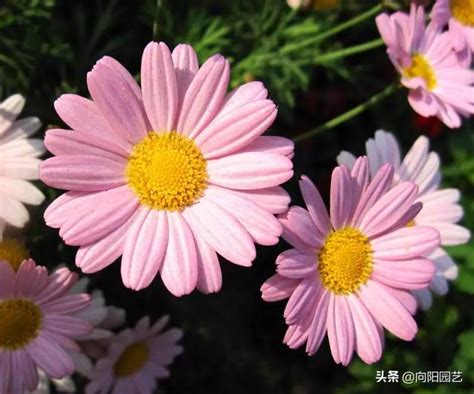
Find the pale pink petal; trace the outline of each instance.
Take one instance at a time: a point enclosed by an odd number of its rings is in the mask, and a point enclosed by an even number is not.
[[[289,195],[282,187],[276,186],[275,187],[252,190],[233,190],[233,192],[242,196],[254,202],[271,213],[274,214],[282,213],[286,211],[291,200]]]
[[[28,346],[27,351],[39,367],[46,372],[46,374],[52,378],[59,379],[67,375],[71,375],[75,369],[74,363],[70,357],[66,352],[54,343],[47,341],[41,334]]]
[[[163,282],[169,291],[174,295],[178,297],[190,293],[196,286],[198,274],[197,261],[197,253],[193,233],[180,212],[167,212],[168,224],[168,243],[163,263],[160,269],[161,275]]]
[[[235,153],[218,159],[208,160],[207,167],[210,183],[229,188],[241,190],[251,190],[276,186],[289,180],[293,174],[291,160],[283,156],[270,153],[256,152]]]
[[[149,286],[155,277],[162,265],[167,247],[168,235],[168,228],[166,212],[141,207],[133,221],[127,234],[123,250],[121,269],[122,280],[125,286],[134,290],[140,290]]]
[[[333,227],[337,229],[344,227],[348,222],[353,209],[353,202],[352,198],[354,191],[353,180],[350,175],[348,168],[343,165],[334,169],[331,180],[330,203],[330,216]]]
[[[426,162],[428,154],[429,144],[428,138],[424,136],[420,136],[415,142],[412,147],[406,155],[402,163],[398,169],[398,172],[402,180],[410,180],[414,179],[421,170]]]
[[[382,160],[382,164],[388,163],[394,166],[394,168],[398,168],[400,164],[401,159],[400,148],[396,139],[392,133],[381,130],[377,130],[375,134],[374,140],[379,152],[380,156]]]
[[[306,206],[315,226],[318,231],[320,236],[325,237],[332,227],[328,213],[323,201],[319,192],[311,180],[307,176],[302,176],[299,184],[304,201]]]
[[[68,156],[58,156],[50,158],[42,163],[40,167],[40,177],[42,181],[52,187],[65,190],[84,191],[90,192],[106,190],[123,185],[126,181],[124,175],[126,161],[120,162],[97,156],[77,155],[79,156],[66,155]]]
[[[318,302],[324,290],[321,282],[314,279],[313,275],[302,280],[294,290],[289,299],[285,308],[284,315],[286,323],[289,325],[297,324],[305,314],[313,313],[314,309],[314,305]]]
[[[119,133],[122,138],[133,144],[144,138],[149,130],[149,126],[142,100],[140,89],[134,79],[123,66],[111,57],[105,56],[96,63],[92,71],[88,73],[87,78],[88,87],[92,97],[100,112],[107,122],[110,128]]]
[[[223,57],[219,55],[215,55],[207,60],[202,66],[196,74],[185,93],[177,125],[177,131],[192,138],[198,135],[201,130],[208,125],[211,120],[216,116],[222,104],[229,81],[230,70],[228,61]]]
[[[287,212],[278,216],[279,219],[283,226],[283,233],[282,235],[285,240],[293,246],[305,252],[313,253],[315,249],[321,247],[324,242],[324,238],[320,235],[309,214],[305,209],[295,206],[291,206]]]
[[[92,332],[93,326],[89,321],[73,316],[66,315],[60,314],[48,314],[43,315],[42,329],[48,332],[52,332],[57,334],[66,336],[68,338],[73,337],[77,337],[83,335],[89,334]]]
[[[400,223],[400,220],[411,207],[418,195],[418,189],[417,185],[411,182],[404,182],[395,186],[378,200],[371,208],[367,210],[360,223],[359,227],[367,237],[374,237],[387,231],[394,228],[394,226]]]
[[[462,226],[454,224],[448,223],[430,223],[429,225],[438,230],[441,238],[441,245],[456,245],[463,244],[469,241],[471,235],[470,231],[466,228]]]
[[[15,199],[1,193],[0,194],[1,203],[0,206],[0,219],[15,227],[22,227],[28,222],[29,218],[29,214],[25,206]]]
[[[199,235],[195,235],[195,240],[197,255],[197,266],[198,272],[197,289],[206,294],[212,293],[220,291],[222,284],[222,274],[217,254]]]
[[[297,279],[301,279],[306,277],[311,276],[315,277],[316,273],[317,263],[315,256],[308,255],[295,253],[293,249],[289,249],[279,255],[276,261],[277,265],[277,273],[285,277]]]
[[[91,299],[90,295],[83,293],[78,294],[71,294],[54,300],[50,300],[46,302],[40,304],[44,312],[50,314],[68,314],[77,312],[82,310],[88,307]]]
[[[386,285],[385,289],[400,302],[411,315],[415,314],[417,308],[417,304],[416,300],[411,293],[417,292],[419,290],[408,291],[404,290],[400,290]]]
[[[279,221],[273,215],[257,205],[252,201],[241,196],[228,189],[222,188],[217,186],[209,185],[206,191],[206,198],[212,201],[237,219],[249,233],[256,242],[263,245],[274,245],[278,243],[278,239],[282,232],[282,227]]]
[[[370,241],[374,251],[372,256],[376,259],[401,260],[415,258],[419,256],[424,256],[435,250],[439,245],[439,232],[430,227],[420,226],[402,228]]]
[[[190,84],[199,68],[197,56],[195,51],[190,45],[184,44],[179,44],[174,49],[172,53],[172,58],[175,70],[178,92],[178,102],[181,107],[186,92]]]
[[[143,53],[141,69],[141,83],[144,106],[152,127],[157,133],[164,132],[174,131],[178,109],[178,92],[177,81],[174,66],[169,49],[164,42],[157,43],[152,41],[146,47]]]
[[[255,246],[252,239],[249,234],[241,224],[234,217],[218,206],[205,198],[202,198],[199,203],[195,204],[183,211],[183,215],[194,233],[198,234],[218,253],[228,260],[236,264],[246,266],[250,266],[256,255]]]
[[[25,102],[24,97],[19,94],[15,94],[10,96],[2,102],[0,104],[0,135],[6,132],[5,131],[9,129],[12,124],[24,108]]]
[[[418,329],[416,323],[408,311],[404,308],[402,304],[387,291],[385,286],[371,280],[369,280],[366,284],[360,287],[359,294],[362,302],[376,320],[383,325],[386,329],[399,338],[409,341],[413,339]]]
[[[268,93],[262,82],[256,81],[252,81],[241,85],[229,93],[225,98],[221,111],[219,112],[219,116],[224,115],[247,103],[259,100],[266,100]]]
[[[431,260],[423,258],[415,258],[407,260],[395,261],[377,259],[375,262],[371,278],[377,280],[389,286],[401,289],[409,289],[407,290],[426,288],[429,284],[435,271],[435,266]]]
[[[206,159],[213,159],[233,153],[245,147],[259,137],[270,127],[277,115],[277,110],[275,104],[269,100],[260,100],[245,104],[228,113],[223,116],[218,116],[206,127],[199,134],[195,140],[201,151]]]
[[[337,163],[340,165],[344,165],[348,167],[350,169],[352,169],[354,164],[356,160],[356,158],[352,153],[345,151],[341,151],[337,157]]]
[[[282,276],[278,274],[276,274],[271,277],[265,281],[265,283],[261,287],[262,297],[265,301],[270,302],[279,301],[290,297],[293,292],[300,282],[300,280],[296,279],[290,279]]]
[[[26,387],[29,391],[33,391],[37,388],[39,381],[38,371],[36,366],[31,358],[26,351],[14,351],[11,355],[12,370],[17,372],[21,370],[21,379],[17,379],[13,378],[12,383],[16,381],[24,383]],[[24,392],[24,387],[19,388],[15,388],[11,385],[10,389],[12,393],[20,393]],[[1,387],[0,385],[0,393],[1,391]]]
[[[352,358],[355,346],[355,333],[351,314],[351,310],[345,296],[339,296],[331,294],[328,310],[328,317],[327,328],[330,347],[332,355],[336,363],[347,366]]]
[[[289,139],[283,137],[275,136],[267,136],[263,135],[254,140],[253,142],[243,148],[240,152],[264,152],[282,155],[292,159],[294,155],[294,143]]]
[[[422,310],[426,311],[430,309],[432,305],[432,300],[433,298],[431,292],[427,289],[424,289],[420,290],[415,290],[412,292],[418,304]]]
[[[327,325],[329,302],[331,297],[331,293],[323,289],[323,290],[319,298],[313,307],[314,307],[314,311],[312,319],[309,328],[309,333],[306,347],[306,351],[310,356],[316,353],[322,342],[325,336],[327,329]]]
[[[356,349],[357,353],[366,364],[371,364],[381,359],[383,347],[379,332],[373,318],[360,300],[353,294],[350,294],[346,299],[349,305],[354,326],[355,333]]]

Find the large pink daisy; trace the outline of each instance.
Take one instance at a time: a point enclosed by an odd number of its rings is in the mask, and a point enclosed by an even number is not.
[[[58,379],[73,373],[76,367],[68,352],[80,350],[73,339],[92,330],[92,324],[73,315],[89,305],[89,296],[83,293],[71,295],[67,293],[76,281],[76,275],[65,268],[59,269],[49,276],[45,267],[36,266],[32,259],[22,262],[17,273],[8,262],[0,260],[0,393],[23,393],[26,389],[33,391],[38,385],[38,367],[50,377]]]
[[[425,28],[425,14],[423,8],[412,4],[409,15],[402,12],[397,12],[391,15],[381,14],[376,19],[378,29],[387,46],[387,52],[391,61],[401,76],[401,83],[410,90],[408,101],[415,111],[425,117],[436,116],[444,122],[449,128],[455,128],[461,126],[461,116],[471,116],[474,112],[474,72],[469,69],[469,65],[460,60],[453,47],[455,35],[451,31],[442,32],[439,24],[431,23]]]
[[[88,75],[88,85],[93,101],[74,95],[63,95],[55,104],[57,112],[73,130],[49,130],[44,144],[56,157],[46,160],[40,170],[41,179],[50,186],[68,190],[47,209],[45,216],[47,224],[60,229],[60,234],[67,244],[80,246],[75,262],[86,273],[100,271],[122,255],[121,273],[125,286],[136,290],[147,287],[159,271],[166,287],[177,296],[189,293],[196,287],[205,293],[218,291],[223,282],[216,252],[235,264],[249,267],[256,255],[254,243],[272,245],[278,242],[282,227],[272,214],[284,212],[289,202],[289,196],[279,185],[291,178],[293,143],[287,139],[262,135],[274,121],[277,111],[273,102],[267,99],[267,91],[260,82],[250,82],[227,94],[230,73],[228,61],[218,54],[210,58],[199,69],[195,51],[189,45],[178,45],[171,54],[166,44],[152,42],[145,49],[142,60],[141,89],[124,67],[110,57],[101,58]]]
[[[422,204],[414,202],[418,194],[417,186],[411,182],[403,182],[390,190],[394,168],[388,164],[383,166],[369,184],[368,158],[362,157],[355,162],[352,172],[344,165],[337,167],[332,174],[329,215],[316,188],[308,178],[302,177],[300,187],[307,209],[293,206],[280,219],[284,227],[283,236],[293,247],[277,257],[277,274],[266,281],[262,288],[263,300],[274,301],[289,298],[284,314],[288,328],[284,341],[290,348],[296,348],[306,343],[306,351],[311,355],[316,352],[327,332],[332,355],[335,361],[346,366],[350,361],[354,351],[367,363],[372,363],[381,358],[383,343],[383,327],[401,339],[412,340],[417,332],[417,325],[412,316],[416,308],[416,301],[407,290],[426,288],[429,284],[434,272],[433,262],[425,257],[439,245],[439,233],[430,227],[405,227],[420,209]]]
[[[463,209],[459,204],[460,194],[459,190],[452,188],[440,189],[441,178],[440,159],[437,153],[429,151],[429,140],[424,136],[419,137],[402,160],[399,144],[393,134],[379,129],[373,138],[369,139],[366,144],[366,150],[372,178],[384,164],[389,163],[394,167],[395,172],[392,187],[404,181],[411,181],[419,186],[419,194],[417,200],[424,206],[410,224],[434,227],[439,233],[442,246],[459,245],[467,242],[471,236],[469,230],[457,224],[463,216]],[[417,290],[413,291],[422,309],[428,309],[432,303],[432,296],[430,291],[440,295],[445,295],[448,291],[448,280],[453,280],[457,278],[458,269],[455,263],[441,246],[428,257],[434,261],[436,268],[436,272],[428,289]],[[352,168],[356,160],[355,156],[351,153],[343,151],[338,155],[338,162]]]
[[[105,393],[131,393],[152,394],[157,386],[157,379],[167,378],[170,374],[167,367],[171,364],[176,356],[182,353],[183,349],[178,343],[182,336],[182,330],[175,328],[163,331],[169,320],[168,316],[164,316],[150,327],[150,319],[146,317],[142,318],[133,329],[125,329],[111,339],[107,354],[98,361],[90,375],[90,382],[86,388],[86,394]]]

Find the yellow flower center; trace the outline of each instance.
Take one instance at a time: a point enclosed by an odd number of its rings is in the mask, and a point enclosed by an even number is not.
[[[410,221],[406,224],[406,227],[412,227],[416,224],[415,223],[414,219]]]
[[[10,351],[12,351],[25,348],[30,342],[36,338],[40,330],[42,322],[42,314],[41,310],[36,304],[29,300],[25,299],[10,299],[8,300],[0,301],[0,349]]]
[[[431,91],[436,88],[437,83],[435,74],[433,69],[426,59],[420,54],[414,54],[412,57],[410,66],[403,69],[403,76],[410,79],[417,77],[421,78],[425,81],[427,89]]]
[[[450,0],[450,5],[451,13],[452,17],[462,24],[469,27],[474,27],[474,0]]]
[[[131,376],[137,372],[145,365],[149,358],[149,350],[146,344],[142,343],[134,343],[127,347],[121,355],[115,364],[114,368],[114,372],[116,376],[121,377]]]
[[[154,209],[161,210],[177,211],[193,204],[201,197],[207,185],[207,164],[201,152],[192,140],[175,132],[159,134],[150,131],[147,136],[134,147],[127,165],[125,174],[129,185],[137,195],[142,204]]]
[[[23,261],[29,258],[29,253],[23,245],[19,242],[13,239],[4,239],[0,243],[0,261],[7,261],[12,267],[16,272],[20,266]]]
[[[329,290],[336,294],[348,294],[353,293],[363,284],[367,281],[371,274],[373,269],[371,245],[367,237],[358,230],[354,228],[347,227],[339,230],[333,231],[327,238],[319,254],[319,263],[318,267],[321,280],[324,286]]]

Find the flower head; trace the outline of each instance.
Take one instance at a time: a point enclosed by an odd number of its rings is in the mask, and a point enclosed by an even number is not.
[[[371,177],[375,176],[377,172],[383,165],[388,163],[394,167],[395,173],[392,187],[409,180],[419,186],[419,194],[416,201],[422,203],[423,207],[410,224],[432,227],[440,233],[441,245],[457,245],[465,243],[470,239],[470,231],[457,224],[463,216],[463,208],[458,204],[460,197],[459,190],[452,188],[444,189],[440,188],[441,177],[439,155],[429,151],[429,139],[423,136],[419,137],[402,160],[399,145],[393,134],[379,129],[375,134],[374,138],[369,139],[366,144],[366,149],[371,171]],[[430,290],[437,294],[442,295],[446,294],[448,290],[447,280],[452,280],[456,279],[458,271],[456,264],[442,248],[438,248],[428,257],[434,261],[436,268],[436,272],[428,289],[417,290],[413,291],[422,309],[427,309],[431,306],[432,300]],[[348,152],[342,152],[338,157],[338,162],[352,168],[356,160],[355,156]]]
[[[401,76],[401,83],[410,90],[408,98],[410,104],[416,112],[425,117],[437,116],[450,128],[460,127],[461,123],[461,116],[469,116],[474,113],[474,72],[469,69],[469,65],[460,59],[454,50],[455,34],[450,31],[442,32],[438,24],[432,22],[425,28],[425,16],[423,8],[412,5],[409,15],[401,12],[397,12],[391,15],[381,14],[376,19],[378,29],[387,46],[387,52],[391,61]]]
[[[134,329],[126,329],[111,339],[107,354],[98,361],[89,377],[91,381],[85,391],[89,394],[109,392],[111,390],[118,393],[127,392],[151,393],[156,387],[156,379],[170,376],[167,368],[173,361],[176,356],[182,353],[183,349],[177,343],[182,336],[182,331],[175,328],[162,332],[169,319],[166,315],[151,326],[149,318],[145,317],[140,320]]]
[[[51,378],[59,379],[74,372],[75,366],[68,352],[79,350],[74,339],[89,332],[92,328],[89,322],[73,315],[79,311],[87,307],[89,303],[89,295],[83,294],[68,295],[68,291],[76,282],[76,275],[64,267],[48,276],[46,268],[38,266],[31,259],[22,262],[16,273],[7,261],[0,261],[0,393],[21,393],[25,390],[34,390],[38,384],[38,367]]]
[[[418,193],[417,186],[411,182],[404,182],[390,189],[394,168],[388,164],[383,166],[369,183],[368,159],[362,156],[355,163],[351,172],[345,165],[337,167],[332,174],[329,215],[316,188],[308,178],[302,177],[300,187],[307,209],[293,206],[280,219],[284,227],[283,238],[294,247],[279,255],[277,259],[277,273],[262,285],[263,300],[274,301],[289,298],[284,314],[288,328],[284,341],[290,348],[296,348],[306,343],[306,351],[311,355],[316,352],[327,333],[334,361],[347,366],[355,350],[366,363],[373,363],[381,357],[383,344],[383,327],[396,336],[405,340],[412,340],[417,332],[417,325],[411,315],[415,310],[416,302],[408,290],[426,288],[432,279],[434,268],[432,261],[425,257],[439,245],[439,232],[429,227],[406,227],[422,206],[415,202]]]
[[[0,104],[0,240],[2,236],[3,228],[7,225],[18,227],[23,227],[29,219],[29,213],[23,204],[38,205],[44,200],[44,195],[33,185],[29,181],[38,179],[38,167],[41,160],[37,158],[44,153],[43,140],[27,138],[38,130],[41,124],[38,118],[32,117],[16,120],[24,106],[25,100],[21,95],[17,94],[8,98]]]
[[[98,272],[122,255],[121,273],[125,286],[137,290],[148,286],[159,272],[166,287],[177,296],[189,293],[196,287],[206,293],[218,291],[223,282],[216,252],[237,265],[250,266],[255,256],[255,243],[272,245],[278,242],[281,226],[273,214],[285,212],[290,198],[279,185],[291,177],[293,144],[286,138],[262,136],[276,117],[276,106],[267,97],[267,91],[260,82],[250,82],[227,94],[230,70],[228,62],[220,55],[211,56],[199,69],[195,51],[189,45],[178,45],[171,54],[165,43],[150,43],[143,52],[140,88],[130,74],[116,61],[109,57],[102,58],[88,75],[88,85],[93,101],[74,95],[63,95],[55,104],[57,112],[73,130],[49,130],[44,144],[56,157],[46,160],[41,167],[41,179],[50,186],[70,190],[50,205],[45,214],[46,224],[60,229],[60,234],[67,244],[80,246],[75,263],[86,273]]]

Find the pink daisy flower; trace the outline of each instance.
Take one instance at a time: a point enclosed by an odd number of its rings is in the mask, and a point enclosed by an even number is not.
[[[115,392],[113,393],[138,393],[145,394],[154,392],[157,379],[168,377],[170,373],[167,368],[173,361],[176,356],[182,353],[183,349],[177,342],[181,339],[183,332],[179,329],[175,328],[162,332],[169,319],[166,315],[150,327],[150,319],[146,316],[140,320],[134,329],[125,329],[112,339],[107,355],[98,361],[89,377],[91,381],[86,388],[86,394]]]
[[[27,138],[40,128],[41,124],[38,118],[32,117],[16,120],[24,106],[25,100],[20,94],[15,94],[0,103],[0,240],[4,228],[8,225],[16,227],[22,227],[29,221],[29,213],[23,204],[40,205],[44,199],[44,195],[28,181],[39,179],[38,167],[41,160],[37,158],[44,153],[43,140]]]
[[[440,235],[441,245],[457,245],[465,243],[469,240],[470,234],[469,230],[457,224],[463,216],[463,208],[458,204],[460,197],[459,190],[452,188],[440,189],[441,176],[439,155],[429,151],[429,139],[420,135],[402,161],[399,144],[393,134],[379,129],[373,139],[369,139],[366,144],[366,150],[370,166],[371,177],[374,177],[378,170],[386,163],[391,164],[395,171],[392,187],[406,181],[414,182],[419,188],[419,194],[416,201],[422,203],[423,207],[409,225],[415,225],[428,226],[436,229]],[[432,305],[431,291],[439,295],[445,295],[448,291],[448,285],[447,281],[456,279],[458,272],[457,266],[447,253],[442,248],[438,248],[428,257],[435,262],[436,272],[428,289],[414,290],[413,294],[417,297],[420,307],[426,310]],[[353,154],[342,151],[338,157],[338,162],[352,168],[356,160]]]
[[[70,190],[52,203],[45,213],[46,224],[60,229],[60,234],[67,244],[80,246],[75,263],[86,273],[98,272],[122,255],[121,272],[125,286],[137,290],[147,287],[159,272],[166,287],[177,297],[189,293],[196,287],[206,293],[219,291],[222,284],[221,272],[216,252],[237,265],[250,266],[256,254],[254,243],[272,245],[278,242],[281,226],[273,214],[284,212],[289,202],[289,196],[279,185],[292,177],[292,141],[280,137],[262,136],[275,119],[277,110],[273,102],[267,99],[267,91],[260,82],[250,82],[227,94],[230,70],[228,61],[218,54],[210,58],[199,69],[195,51],[189,45],[178,45],[171,54],[166,44],[152,42],[145,48],[142,59],[141,90],[127,70],[111,57],[103,57],[88,75],[88,85],[93,101],[74,95],[64,95],[55,102],[56,111],[73,130],[49,130],[44,143],[56,157],[46,160],[41,167],[41,179],[50,186]]]
[[[453,48],[453,32],[442,32],[437,24],[431,22],[425,29],[425,14],[423,8],[412,5],[409,15],[401,12],[397,12],[391,15],[381,14],[376,19],[378,29],[387,46],[387,52],[391,61],[401,76],[401,83],[410,90],[408,101],[415,111],[425,117],[436,116],[452,129],[461,126],[461,116],[469,117],[474,111],[474,72],[469,69],[465,62],[461,62]]]
[[[449,23],[449,29],[458,32],[460,32],[462,36],[466,40],[467,44],[471,51],[474,51],[474,0],[437,0],[432,9],[431,17],[433,22],[443,27]]]
[[[65,268],[59,269],[49,276],[45,267],[36,266],[32,260],[26,260],[20,266],[17,272],[5,260],[0,263],[0,393],[22,393],[26,390],[34,390],[38,384],[38,368],[42,369],[49,377],[58,379],[73,373],[76,367],[68,352],[79,349],[73,339],[89,332],[92,328],[89,322],[73,316],[74,313],[87,307],[89,303],[89,296],[85,294],[68,295],[68,291],[76,280],[76,275]]]
[[[293,206],[280,219],[284,227],[283,238],[294,247],[279,255],[277,259],[277,274],[266,281],[261,289],[264,301],[274,301],[289,298],[284,314],[288,329],[283,342],[291,348],[298,348],[306,342],[306,352],[312,356],[318,349],[327,332],[332,355],[336,362],[347,366],[355,350],[365,363],[372,363],[380,359],[384,342],[383,327],[401,339],[412,340],[417,332],[417,325],[412,316],[416,308],[416,301],[408,290],[428,287],[434,272],[433,263],[425,257],[439,245],[439,234],[431,227],[405,227],[421,208],[421,203],[414,203],[418,193],[416,184],[409,182],[403,182],[390,190],[394,168],[388,164],[383,166],[369,184],[368,158],[362,157],[355,162],[352,172],[344,165],[335,168],[332,174],[329,215],[317,189],[307,177],[302,177],[300,187],[307,209]]]

